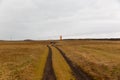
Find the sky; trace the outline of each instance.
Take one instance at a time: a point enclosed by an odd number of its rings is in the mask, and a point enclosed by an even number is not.
[[[63,38],[117,38],[115,37],[119,38],[120,36],[120,0],[0,0],[0,39],[5,39],[7,40],[12,39],[16,40],[27,39],[55,39],[59,38],[60,35],[63,35]]]

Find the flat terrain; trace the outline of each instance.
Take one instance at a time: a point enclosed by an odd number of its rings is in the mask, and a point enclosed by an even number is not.
[[[61,41],[53,41],[52,44],[48,41],[19,41],[14,42],[6,41],[0,42],[0,80],[120,80],[120,41],[110,40],[65,40]]]
[[[48,50],[47,46],[42,43],[38,42],[0,42],[0,80],[38,80],[42,79],[42,76],[43,74],[46,61],[47,60]]]
[[[68,40],[64,41],[60,41],[62,42],[58,43],[58,47],[62,50],[63,50],[67,57],[75,64],[81,69],[88,74],[91,75],[94,80],[120,80],[120,41],[118,40],[119,41],[103,40]]]

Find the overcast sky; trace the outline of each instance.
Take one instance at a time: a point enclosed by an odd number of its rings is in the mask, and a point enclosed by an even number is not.
[[[82,37],[99,37],[120,37],[120,0],[0,0],[0,39],[46,39],[50,39],[55,38],[60,36],[58,35],[63,35],[63,37]]]

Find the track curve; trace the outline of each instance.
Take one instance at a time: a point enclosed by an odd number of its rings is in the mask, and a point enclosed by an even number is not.
[[[70,67],[73,72],[74,77],[75,75],[76,80],[93,80],[92,77],[91,77],[87,74],[81,69],[76,65],[72,63],[72,62],[65,54],[61,49],[55,46],[52,47],[54,47],[59,51],[66,61]]]
[[[47,46],[49,50],[49,51],[46,64],[45,66],[43,78],[42,80],[56,80],[56,78],[53,67],[52,62],[52,49],[48,46]]]

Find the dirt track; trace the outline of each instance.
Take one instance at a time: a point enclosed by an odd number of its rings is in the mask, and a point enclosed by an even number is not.
[[[48,46],[47,46],[49,50],[49,52],[47,60],[45,67],[43,78],[42,80],[56,80],[56,76],[55,75],[52,64],[52,51],[50,47]]]
[[[68,57],[66,57],[65,53],[60,49],[58,47],[54,46],[62,55],[70,67],[73,72],[73,74],[76,78],[76,80],[94,80],[89,76],[81,69],[76,65],[72,63]]]

